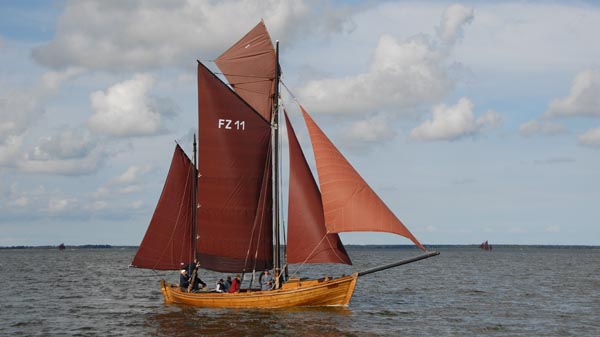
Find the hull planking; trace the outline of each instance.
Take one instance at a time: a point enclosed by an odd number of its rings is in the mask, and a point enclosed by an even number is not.
[[[324,306],[347,306],[353,294],[358,276],[357,272],[355,274],[334,279],[324,280],[306,280],[292,279],[283,285],[281,289],[265,291],[255,290],[243,290],[237,293],[196,292],[190,293],[181,291],[177,285],[171,285],[162,280],[161,288],[166,304],[178,303],[201,307],[220,308],[274,308]]]

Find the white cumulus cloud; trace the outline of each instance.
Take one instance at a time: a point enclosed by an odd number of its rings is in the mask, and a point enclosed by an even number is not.
[[[474,18],[474,11],[472,8],[459,4],[453,4],[448,6],[444,12],[442,17],[441,24],[438,28],[437,33],[441,41],[448,44],[454,44],[458,39],[462,37],[463,26],[467,23],[471,23]]]
[[[560,124],[554,122],[546,121],[541,121],[533,120],[527,122],[520,125],[519,130],[522,136],[529,137],[538,134],[549,135],[553,135],[562,133],[565,131],[564,127]]]
[[[66,1],[64,11],[59,20],[54,38],[47,44],[34,49],[33,58],[41,64],[55,68],[63,68],[73,66],[114,71],[126,69],[138,71],[160,66],[192,64],[195,59],[212,59],[263,18],[273,33],[294,37],[307,30],[317,31],[323,34],[342,29],[349,13],[342,11],[330,11],[325,4],[307,5],[305,1],[274,1],[252,0],[216,1],[209,0],[145,1],[122,2],[118,1],[83,1]]]
[[[582,145],[591,147],[600,148],[600,127],[589,130],[578,137],[579,143]]]
[[[35,160],[62,159],[82,158],[89,154],[96,146],[89,133],[73,128],[63,128],[56,134],[40,139],[39,145],[35,146],[32,151],[28,154],[28,158]]]
[[[502,118],[497,112],[492,111],[488,111],[477,118],[474,117],[473,111],[474,105],[469,99],[463,97],[454,106],[449,106],[441,104],[434,107],[432,113],[432,118],[426,121],[412,130],[410,134],[411,139],[427,141],[450,140],[455,140],[465,136],[476,134],[488,129],[496,128],[501,122]]]
[[[384,115],[377,115],[359,121],[353,122],[348,128],[344,129],[343,135],[342,137],[344,145],[355,151],[359,152],[367,150],[371,146],[376,143],[392,139],[396,136],[396,132],[392,127],[391,121]]]
[[[300,97],[313,110],[326,113],[358,113],[386,108],[399,109],[425,102],[437,100],[450,90],[452,84],[440,62],[440,55],[430,44],[427,38],[423,36],[415,37],[407,41],[399,42],[391,35],[383,35],[380,39],[374,53],[374,58],[369,71],[358,75],[334,78],[326,78],[308,82],[306,86],[300,89]]]
[[[93,92],[90,96],[92,106],[94,113],[87,122],[91,130],[116,136],[126,137],[131,136],[147,136],[159,133],[163,128],[163,115],[168,115],[172,113],[170,106],[165,107],[162,101],[149,95],[149,91],[155,85],[155,80],[150,74],[137,74],[130,80],[115,84],[104,91]]]
[[[425,102],[434,102],[439,100],[453,88],[454,84],[449,76],[448,55],[449,50],[460,37],[464,25],[472,21],[473,17],[472,9],[462,6],[450,6],[443,15],[439,33],[441,41],[433,40],[428,35],[422,34],[400,41],[390,34],[382,34],[374,51],[372,61],[367,71],[359,74],[341,77],[332,77],[312,80],[299,90],[299,96],[314,112],[333,113],[362,113],[383,110],[393,111],[396,115],[405,111],[407,107],[413,107]]]
[[[133,165],[129,167],[128,166],[127,170],[116,178],[115,177],[114,183],[119,184],[129,184],[138,182],[140,180],[140,176],[146,173],[150,170],[150,165]]]
[[[571,86],[570,92],[567,97],[553,100],[549,105],[549,107],[545,114],[548,116],[600,116],[600,70],[584,70],[576,75]]]

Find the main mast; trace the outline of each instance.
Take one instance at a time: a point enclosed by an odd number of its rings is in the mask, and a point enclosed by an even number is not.
[[[273,221],[275,241],[274,258],[274,275],[276,288],[278,288],[280,283],[281,266],[280,247],[280,221],[279,198],[279,112],[279,82],[280,78],[279,55],[279,40],[276,43],[276,57],[274,85],[273,108],[273,119],[272,124],[273,132],[272,131],[273,156]]]
[[[196,134],[194,134],[193,147],[193,166],[194,171],[192,183],[193,183],[192,210],[192,219],[193,223],[192,228],[192,245],[193,259],[197,259],[197,250],[196,246],[197,230],[197,203],[198,176],[197,155],[197,151]]]

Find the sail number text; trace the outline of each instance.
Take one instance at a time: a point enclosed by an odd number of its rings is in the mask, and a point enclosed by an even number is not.
[[[218,128],[221,129],[221,128],[229,130],[245,130],[245,121],[225,119],[219,119],[218,122]]]

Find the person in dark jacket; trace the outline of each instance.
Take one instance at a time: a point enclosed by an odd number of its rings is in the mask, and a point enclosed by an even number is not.
[[[191,282],[193,278],[193,283],[192,290],[199,290],[199,285],[203,286],[200,288],[202,288],[206,287],[206,283],[201,280],[199,275],[198,268],[200,267],[200,263],[195,258],[194,261],[189,263],[187,267],[188,276]],[[194,271],[196,272],[195,277],[194,276]]]
[[[227,276],[225,283],[224,281],[224,286],[223,288],[224,292],[228,292],[231,286],[232,282],[231,277],[229,276]]]
[[[187,289],[189,285],[189,275],[186,269],[182,269],[180,273],[180,279],[179,284],[181,288],[182,291],[187,291]]]

